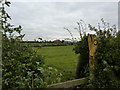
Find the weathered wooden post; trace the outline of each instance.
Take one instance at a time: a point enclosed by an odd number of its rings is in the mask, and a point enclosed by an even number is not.
[[[95,67],[97,64],[97,60],[95,58],[95,54],[97,47],[97,40],[96,35],[89,34],[88,36],[88,40],[89,52],[89,69],[90,77],[93,79],[95,79],[94,72]]]

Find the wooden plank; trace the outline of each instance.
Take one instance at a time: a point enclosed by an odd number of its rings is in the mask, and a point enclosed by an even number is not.
[[[84,78],[76,79],[68,81],[55,84],[49,85],[48,84],[48,88],[68,88],[73,87],[79,85],[81,85],[87,83],[88,79],[87,77]]]

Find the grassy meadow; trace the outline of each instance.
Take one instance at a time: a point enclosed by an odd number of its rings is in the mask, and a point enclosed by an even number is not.
[[[75,75],[76,68],[77,62],[77,56],[79,56],[75,54],[73,50],[74,46],[52,46],[50,47],[43,47],[39,49],[38,50],[38,54],[43,55],[45,58],[45,63],[47,66],[51,66],[54,67],[63,74],[63,76],[62,81],[71,80],[69,79],[74,79]]]

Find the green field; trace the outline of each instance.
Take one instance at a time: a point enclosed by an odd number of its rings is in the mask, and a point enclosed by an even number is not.
[[[57,68],[59,72],[60,71],[63,75],[63,77],[62,81],[73,79],[75,77],[75,73],[77,61],[77,56],[79,56],[75,54],[73,50],[74,46],[53,46],[49,47],[43,47],[38,50],[38,54],[43,55],[45,58],[45,63],[47,66],[51,66]]]

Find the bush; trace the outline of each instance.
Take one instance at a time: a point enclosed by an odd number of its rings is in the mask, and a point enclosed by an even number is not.
[[[90,29],[96,31],[97,37],[99,38],[98,47],[96,52],[96,56],[95,57],[98,62],[97,68],[96,66],[95,68],[95,74],[96,78],[94,82],[92,82],[93,85],[98,88],[119,88],[120,86],[120,77],[119,79],[120,71],[120,54],[119,56],[120,50],[120,32],[115,32],[117,31],[115,25],[111,27],[109,26],[105,26],[107,25],[105,21],[102,18],[103,27],[104,27],[102,30],[100,27],[102,26],[100,26],[99,25],[99,29],[96,28],[90,25]],[[107,27],[108,27],[110,28],[105,28]]]
[[[85,77],[89,75],[88,73],[89,73],[88,67],[89,61],[89,54],[88,41],[88,37],[85,35],[84,35],[81,40],[81,41],[78,42],[73,50],[74,50],[76,54],[79,54],[78,61],[78,63],[76,71],[76,78],[80,78]]]
[[[94,70],[95,78],[93,79],[93,78],[89,77],[91,79],[89,80],[90,81],[89,84],[91,85],[92,84],[94,87],[96,87],[96,88],[120,88],[120,55],[119,54],[120,53],[120,31],[118,33],[115,25],[112,26],[109,26],[109,23],[105,22],[103,19],[100,20],[102,21],[101,27],[100,24],[98,24],[98,28],[91,25],[90,24],[88,25],[89,26],[89,28],[91,31],[95,31],[96,32],[96,35],[98,40],[98,47],[97,47],[96,55],[95,55],[95,58],[97,60],[98,63],[97,63],[97,66],[96,67],[94,67],[95,72]],[[78,68],[80,67],[81,69],[80,70],[82,70],[82,68],[88,67],[83,65],[86,60],[86,63],[88,63],[88,60],[89,60],[89,49],[88,49],[88,41],[87,41],[87,36],[85,34],[84,37],[82,37],[81,41],[76,46],[74,49],[75,50],[75,53],[80,54],[80,59],[79,59],[80,62],[77,62],[81,64],[78,64],[79,66]],[[80,74],[84,77],[85,77],[86,75],[88,75],[88,72],[84,73],[84,71],[83,72],[79,74],[80,77]],[[80,65],[83,67],[81,68]]]

